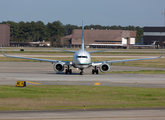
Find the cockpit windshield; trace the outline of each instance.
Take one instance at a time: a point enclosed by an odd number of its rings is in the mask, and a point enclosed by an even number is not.
[[[77,58],[87,58],[87,56],[77,56]]]

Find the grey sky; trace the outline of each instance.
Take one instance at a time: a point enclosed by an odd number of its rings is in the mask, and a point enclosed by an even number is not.
[[[94,25],[98,24],[99,25],[110,26],[115,25],[128,26],[130,25],[143,27],[144,26],[163,26],[164,24],[164,17],[162,14],[163,10],[164,12],[165,4],[165,0],[0,0],[0,22],[9,20],[11,21],[18,22],[22,21],[27,22],[35,21],[35,22],[40,20],[46,24],[49,22],[57,21],[57,20],[61,21],[63,25],[69,24],[81,26],[81,21],[83,17],[84,19],[84,23],[85,25],[89,25],[93,24]]]

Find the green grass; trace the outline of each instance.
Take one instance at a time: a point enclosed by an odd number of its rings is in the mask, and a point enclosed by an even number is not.
[[[83,109],[84,104],[85,105],[87,110],[88,109],[92,109],[113,108],[127,108],[160,107],[165,107],[165,88],[140,88],[124,87],[120,87],[98,86],[64,86],[48,85],[46,86],[42,85],[28,86],[24,88],[22,88],[6,85],[1,85],[0,88],[0,110],[37,110],[42,109],[40,110],[53,109]]]
[[[109,73],[121,73],[126,74],[124,73],[133,74],[165,74],[165,70],[142,70],[138,71],[116,71],[106,72]]]
[[[122,63],[116,63],[112,65],[123,66],[133,66],[142,67],[146,67],[161,68],[165,68],[165,58],[158,58],[160,59],[147,60],[137,61],[125,62],[124,64]]]

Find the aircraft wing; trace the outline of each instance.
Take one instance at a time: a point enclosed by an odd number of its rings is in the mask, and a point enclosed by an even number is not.
[[[32,60],[43,61],[55,63],[58,62],[62,62],[67,65],[70,65],[70,61],[64,61],[54,60],[46,59],[32,58],[24,57],[14,56],[6,55],[3,53],[3,49],[1,45],[2,53],[3,55],[7,57],[15,58],[24,59]]]
[[[132,59],[120,60],[106,61],[92,62],[92,66],[97,66],[102,64],[103,63],[114,63],[123,62],[136,61],[144,60],[157,59],[162,57],[163,53],[164,47],[163,47],[161,55],[158,57],[145,58],[137,59]]]

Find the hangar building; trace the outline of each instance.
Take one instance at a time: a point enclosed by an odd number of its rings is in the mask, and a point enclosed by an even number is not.
[[[165,27],[144,27],[143,30],[143,41],[145,45],[151,44],[155,41],[157,41],[157,43],[155,43],[161,47],[165,46]]]
[[[0,24],[0,45],[6,46],[10,46],[10,25],[8,24]]]
[[[96,46],[103,47],[110,47],[119,46],[117,47],[132,45],[136,44],[136,31],[122,30],[96,30],[90,29],[92,30],[84,30],[84,42],[85,46],[96,47]],[[62,42],[64,46],[67,46],[69,44],[73,47],[79,47],[81,46],[81,42],[82,30],[80,29],[74,29],[72,33],[72,35],[66,36],[62,38]]]

